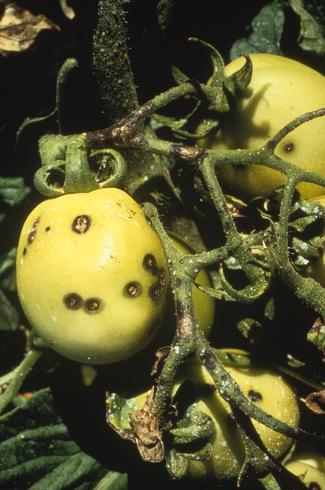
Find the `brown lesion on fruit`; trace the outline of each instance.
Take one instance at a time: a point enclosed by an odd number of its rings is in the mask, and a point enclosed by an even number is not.
[[[251,401],[256,402],[261,401],[263,398],[262,394],[256,390],[250,389],[248,392],[248,396]]]
[[[84,306],[85,310],[89,313],[97,313],[101,307],[102,306],[101,301],[100,299],[96,298],[87,298],[89,299],[85,300]]]
[[[289,153],[293,151],[294,147],[294,143],[290,142],[291,143],[286,143],[284,146],[284,151],[287,153]]]
[[[155,257],[153,254],[149,253],[145,255],[143,259],[143,266],[145,270],[151,272],[156,275],[157,266],[157,262]]]
[[[35,239],[36,237],[37,231],[40,221],[40,217],[36,218],[38,219],[35,219],[32,225],[29,233],[27,237],[27,246],[31,244]]]
[[[48,225],[45,229],[45,232],[49,232],[51,229],[50,225],[49,227]]]
[[[125,286],[125,292],[127,296],[131,298],[135,298],[139,296],[140,295],[142,290],[141,285],[140,283],[136,281],[132,281]]]
[[[73,231],[78,234],[83,234],[87,232],[91,225],[91,220],[90,216],[86,215],[79,215],[74,218],[72,225],[72,231]]]
[[[149,288],[149,293],[148,291],[149,296],[156,304],[160,304],[162,300],[166,285],[166,276],[165,272],[163,268],[159,269],[157,276],[159,276],[158,277],[157,281]]]
[[[67,309],[72,310],[78,310],[83,306],[83,302],[82,298],[79,294],[75,293],[69,293],[64,296],[63,301]]]

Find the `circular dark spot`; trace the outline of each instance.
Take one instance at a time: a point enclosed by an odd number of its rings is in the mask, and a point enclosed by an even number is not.
[[[36,230],[32,230],[29,234],[27,239],[27,243],[30,244],[33,242],[36,236]]]
[[[149,289],[149,297],[157,304],[159,304],[161,301],[164,288],[160,281],[161,280],[157,280]]]
[[[97,298],[89,298],[85,301],[84,305],[86,310],[91,313],[94,313],[98,311],[101,305],[101,303],[99,299]]]
[[[133,298],[138,297],[141,293],[141,286],[139,282],[134,281],[129,283],[125,286],[125,291],[128,296]]]
[[[25,246],[22,253],[23,253],[24,256],[27,252],[27,248]]]
[[[78,234],[83,234],[88,231],[89,228],[91,224],[91,218],[87,215],[78,215],[73,221],[72,226],[72,230]]]
[[[158,273],[158,279],[162,287],[164,287],[166,283],[166,279],[165,270],[162,268],[161,268]]]
[[[250,400],[254,402],[261,401],[262,399],[263,398],[261,393],[256,391],[252,389],[251,388],[248,392],[248,396],[250,399]]]
[[[182,283],[182,280],[180,278],[176,278],[175,284],[176,282],[176,287],[181,287]]]
[[[145,270],[150,271],[152,271],[157,268],[156,267],[157,263],[155,258],[154,255],[150,254],[146,254],[143,260],[143,266]]]
[[[284,151],[287,152],[291,152],[294,148],[294,144],[292,143],[286,143],[284,147]]]
[[[45,229],[46,232],[49,232],[51,228],[50,226],[47,226]]]
[[[321,488],[317,482],[310,482],[308,486],[308,489],[311,490],[321,490]]]
[[[65,306],[69,309],[73,310],[77,310],[81,308],[83,303],[81,296],[76,293],[68,293],[63,299]]]
[[[33,222],[32,226],[32,230],[36,230],[38,226],[40,221],[40,217],[39,217]]]

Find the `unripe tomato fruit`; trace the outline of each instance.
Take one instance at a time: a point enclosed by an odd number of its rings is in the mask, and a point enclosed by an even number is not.
[[[210,438],[213,448],[212,457],[206,461],[188,461],[187,476],[195,478],[202,478],[209,475],[221,480],[231,478],[238,475],[244,460],[245,450],[238,430],[234,420],[230,417],[231,409],[215,389],[213,380],[205,368],[194,362],[182,365],[180,371],[177,385],[186,380],[192,380],[198,394],[197,406],[200,410],[211,417],[214,422],[216,431]],[[299,423],[299,409],[296,397],[292,389],[278,374],[259,368],[243,368],[225,367],[229,373],[239,385],[244,395],[260,408],[277,419],[293,427],[297,427]],[[292,440],[281,434],[272,430],[252,419],[253,424],[266,447],[275,458],[282,458],[292,445]]]
[[[168,272],[167,259],[159,237],[149,224],[139,205],[124,191],[114,188],[108,188],[85,193],[69,194],[44,201],[35,208],[27,218],[22,230],[17,251],[17,285],[19,297],[26,316],[34,330],[57,352],[68,358],[79,362],[95,364],[112,363],[127,359],[145,347],[157,332],[166,300],[166,291],[168,283]]]
[[[230,149],[257,149],[285,125],[298,116],[310,111],[325,107],[325,77],[307,66],[286,57],[269,54],[250,54],[253,69],[251,81],[243,93],[237,100],[236,110],[226,116],[217,135],[212,135],[204,141],[204,146],[221,150]],[[285,137],[278,145],[275,152],[278,156],[305,169],[325,176],[325,147],[324,143],[325,117],[321,117],[301,125]],[[231,190],[247,197],[252,197],[270,194],[274,189],[285,183],[285,177],[277,171],[256,164],[245,167],[224,167],[219,174]],[[304,199],[308,199],[324,193],[321,187],[307,183],[300,183],[297,187]],[[225,67],[228,76],[237,71],[244,63],[244,58],[240,57]]]

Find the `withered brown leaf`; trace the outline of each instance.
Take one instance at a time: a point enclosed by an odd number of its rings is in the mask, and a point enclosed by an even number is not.
[[[5,8],[2,16],[0,20],[0,56],[7,56],[12,53],[22,52],[28,50],[34,43],[39,33],[45,29],[56,30],[60,30],[60,28],[50,20],[43,15],[35,15],[27,10],[20,7],[13,3],[9,3]]]

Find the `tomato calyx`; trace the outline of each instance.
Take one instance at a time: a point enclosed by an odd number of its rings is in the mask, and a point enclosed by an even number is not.
[[[116,186],[124,176],[126,172],[126,164],[124,158],[118,151],[111,149],[106,149],[88,150],[86,146],[85,135],[79,135],[68,136],[56,135],[46,135],[41,138],[39,144],[39,149],[41,157],[42,165],[35,175],[34,180],[34,184],[37,190],[46,197],[56,197],[68,193],[88,192],[97,189]]]

